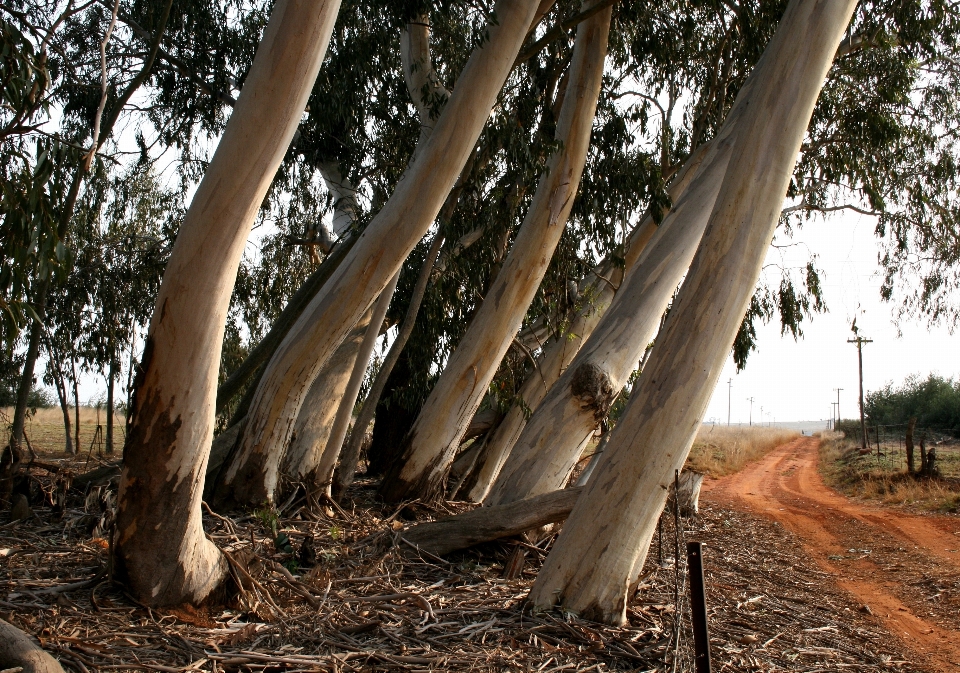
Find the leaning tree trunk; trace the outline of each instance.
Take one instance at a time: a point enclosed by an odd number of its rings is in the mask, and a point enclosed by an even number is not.
[[[432,498],[440,491],[462,435],[483,398],[500,362],[521,325],[526,311],[538,288],[562,233],[579,184],[588,148],[601,82],[612,10],[607,8],[580,24],[569,76],[570,81],[558,121],[556,135],[563,147],[551,157],[511,251],[465,335],[456,349],[407,437],[401,457],[387,468],[379,493],[388,501],[397,502],[411,497]]]
[[[530,413],[536,409],[594,331],[622,283],[623,269],[632,269],[658,228],[649,214],[632,232],[625,245],[622,266],[609,262],[600,266],[581,283],[579,294],[583,297],[582,306],[572,315],[569,326],[547,344],[534,370],[529,373],[519,392],[524,404],[513,404],[479,453],[475,462],[460,488],[460,493],[467,499],[478,503],[484,500],[526,424]],[[701,147],[679,172],[669,189],[670,201],[676,201],[695,175],[709,144]]]
[[[533,0],[500,0],[495,7],[496,24],[489,27],[488,38],[475,50],[458,78],[458,83],[427,142],[400,181],[392,197],[365,230],[346,259],[300,317],[274,355],[261,380],[250,409],[247,426],[240,441],[239,462],[233,482],[236,495],[253,504],[271,500],[276,483],[278,457],[289,440],[295,420],[309,385],[358,319],[374,301],[433,222],[475,144],[509,72],[538,4]]]
[[[382,393],[397,361],[412,333],[423,297],[443,241],[443,237],[438,231],[433,240],[422,265],[411,295],[407,310],[394,341],[378,372],[360,412],[355,427],[361,429],[352,434],[336,479],[336,493],[341,493],[352,484],[366,429],[373,420]]]
[[[349,334],[312,384],[298,416],[290,444],[283,453],[280,472],[293,481],[298,481],[315,472],[328,444],[336,417],[354,370],[372,315],[369,309]],[[324,162],[319,169],[334,203],[332,233],[321,223],[319,227],[324,238],[330,240],[347,236],[354,225],[359,211],[355,188],[343,174],[337,162]],[[322,262],[328,268],[324,275],[315,279],[309,295],[296,302],[292,299],[288,307],[300,302],[300,310],[293,316],[294,310],[290,310],[289,327],[343,258],[341,249]]]
[[[624,623],[628,588],[644,559],[675,471],[682,467],[744,315],[776,226],[797,154],[825,76],[855,6],[855,0],[791,0],[776,33],[750,78],[754,84],[746,101],[742,95],[737,104],[747,106],[736,134],[736,148],[698,253],[623,418],[614,430],[607,450],[539,574],[529,598],[535,609],[546,609],[558,604],[584,618],[614,624]]]
[[[389,305],[392,299],[399,276],[399,270],[371,309],[371,319],[355,361],[349,382],[343,395],[332,426],[329,439],[323,451],[322,456],[314,476],[315,483],[322,484],[328,496],[330,496],[334,470],[346,436],[362,383]],[[354,434],[362,436],[365,430],[365,426],[354,425]],[[356,456],[347,456],[346,460],[356,466]]]
[[[281,474],[292,480],[303,479],[316,470],[328,445],[335,418],[345,393],[370,321],[372,311],[368,310],[329,360],[311,386],[296,421],[290,444],[281,460]]]
[[[280,0],[275,6],[234,111],[182,225],[164,275],[137,379],[124,452],[124,464],[119,493],[116,546],[117,569],[136,599],[151,606],[202,602],[225,578],[228,565],[213,543],[205,537],[201,523],[201,498],[213,428],[217,378],[226,315],[239,262],[254,219],[298,125],[320,67],[339,7],[339,0]]]
[[[502,504],[562,488],[580,457],[580,448],[602,419],[641,358],[677,285],[687,270],[703,232],[730,157],[730,137],[736,115],[729,117],[720,134],[701,154],[694,155],[690,169],[695,175],[665,218],[651,241],[630,270],[612,303],[587,341],[527,422],[485,500],[486,504]]]

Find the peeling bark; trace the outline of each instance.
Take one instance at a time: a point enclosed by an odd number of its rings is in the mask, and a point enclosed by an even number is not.
[[[744,111],[736,132],[736,149],[693,264],[622,419],[613,430],[610,443],[535,582],[529,600],[537,610],[559,605],[587,619],[614,624],[624,623],[628,587],[646,555],[675,470],[683,465],[749,302],[776,225],[798,151],[824,79],[855,6],[855,0],[791,0],[776,33],[735,104]]]
[[[213,429],[216,388],[225,321],[236,273],[251,226],[298,125],[320,67],[339,7],[339,1],[279,0],[273,11],[234,111],[182,225],[164,275],[136,381],[119,492],[116,543],[116,569],[133,595],[148,606],[203,602],[227,575],[227,563],[214,544],[205,537],[201,523],[201,499]]]

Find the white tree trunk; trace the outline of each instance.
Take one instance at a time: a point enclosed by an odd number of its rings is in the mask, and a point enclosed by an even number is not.
[[[855,0],[791,0],[777,32],[750,78],[753,86],[748,96],[740,96],[736,105],[747,108],[736,132],[736,149],[700,248],[623,418],[613,431],[610,443],[531,590],[530,602],[543,610],[558,604],[584,618],[616,624],[625,622],[627,589],[649,546],[675,470],[682,467],[749,302],[775,228],[800,145],[825,76],[856,4]]]
[[[412,497],[431,498],[438,493],[459,445],[460,438],[477,409],[500,362],[520,327],[526,311],[538,288],[562,233],[578,187],[588,148],[600,88],[612,9],[607,8],[580,24],[570,70],[567,94],[559,116],[556,135],[563,145],[550,159],[512,249],[467,332],[456,349],[407,437],[401,457],[388,467],[379,492],[386,500],[396,502]]]
[[[324,288],[315,296],[277,350],[262,377],[250,409],[249,420],[239,446],[238,460],[231,468],[230,482],[234,483],[234,497],[252,504],[272,500],[281,449],[287,444],[305,393],[326,361],[401,266],[407,255],[430,227],[475,144],[509,72],[538,4],[535,0],[500,0],[495,7],[497,22],[489,27],[489,37],[471,56],[426,145],[402,177],[392,197],[365,230]]]
[[[603,264],[580,284],[579,293],[584,303],[573,316],[567,330],[549,341],[538,361],[538,367],[528,375],[519,392],[524,404],[513,404],[478,456],[474,467],[462,486],[462,492],[469,501],[482,502],[487,496],[502,467],[524,428],[531,413],[535,413],[547,393],[569,366],[581,347],[592,334],[622,283],[623,269],[631,269],[658,229],[652,217],[648,216],[631,232],[625,246],[623,267],[610,263]],[[676,201],[691,182],[705,154],[706,146],[702,146],[678,173],[669,190],[671,201]]]
[[[368,310],[326,364],[311,386],[298,415],[290,444],[281,461],[281,473],[292,480],[302,479],[312,474],[317,475],[327,470],[319,469],[325,450],[328,446],[337,412],[340,407],[371,319],[372,310]]]
[[[339,8],[338,0],[280,0],[274,7],[253,65],[210,165],[186,215],[164,275],[138,375],[119,494],[116,547],[117,568],[133,595],[148,606],[201,602],[222,582],[228,566],[216,547],[204,535],[201,524],[201,500],[207,459],[213,433],[216,388],[225,320],[237,270],[251,226],[298,125],[320,67]]]
[[[349,382],[343,395],[330,433],[330,437],[324,450],[316,474],[316,482],[322,485],[329,496],[335,466],[340,455],[358,395],[388,308],[394,293],[399,276],[399,270],[378,299],[370,311],[372,315],[353,367]],[[357,432],[361,435],[366,428],[360,428]]]
[[[635,368],[654,334],[663,313],[692,259],[705,227],[730,157],[730,131],[733,122],[729,119],[720,136],[695,158],[694,175],[627,276],[608,310],[572,362],[535,411],[514,445],[485,501],[492,505],[507,503],[562,488],[580,457],[579,448],[594,430]]]

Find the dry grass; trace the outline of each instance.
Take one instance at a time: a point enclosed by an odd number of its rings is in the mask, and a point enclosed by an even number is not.
[[[31,447],[39,454],[62,454],[64,450],[64,429],[62,413],[59,407],[37,409],[35,414],[28,417],[25,427],[26,435]],[[106,418],[106,410],[80,406],[80,452],[85,455],[92,449],[94,454],[102,449],[102,439],[99,447],[95,441],[97,425],[102,425],[105,432]],[[125,428],[125,417],[118,411],[114,417],[114,433],[117,452],[122,446]],[[12,418],[14,412],[11,407],[0,408],[0,424],[7,428]],[[71,423],[71,433],[76,432],[73,428],[75,410],[71,409],[70,417]]]
[[[746,464],[757,460],[776,447],[799,436],[797,431],[780,428],[751,426],[745,427],[702,426],[695,440],[686,464],[686,468],[718,477],[734,473],[742,469]]]
[[[860,455],[859,445],[839,433],[823,433],[821,447],[821,472],[829,485],[849,496],[875,501],[883,504],[930,511],[960,512],[960,444],[940,444],[937,448],[940,477],[922,478],[906,473],[904,453],[898,443],[882,444],[879,457],[875,449],[870,454]]]

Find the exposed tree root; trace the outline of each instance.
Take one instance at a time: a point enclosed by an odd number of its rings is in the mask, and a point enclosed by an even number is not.
[[[18,668],[22,669],[22,673],[64,673],[63,669],[57,660],[45,651],[31,638],[21,630],[0,619],[0,670],[14,669]]]

